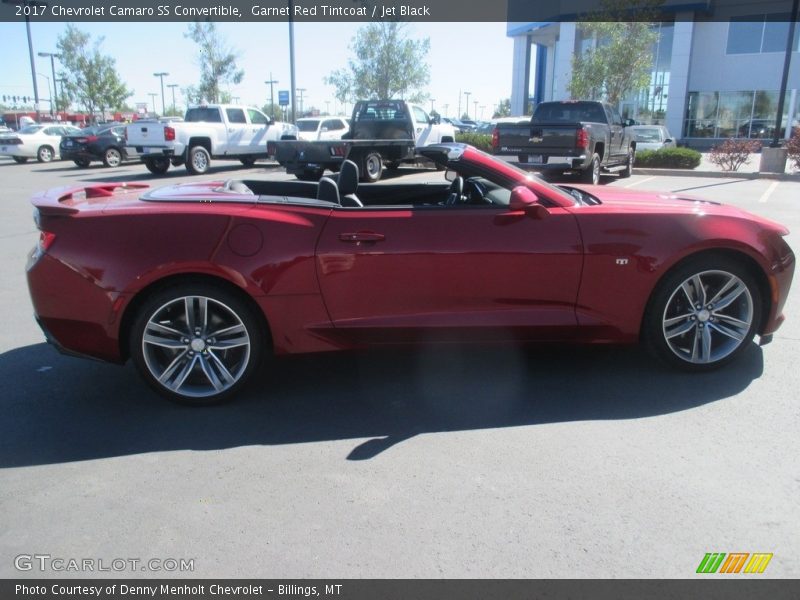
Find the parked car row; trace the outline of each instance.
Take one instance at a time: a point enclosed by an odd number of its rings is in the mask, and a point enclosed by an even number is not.
[[[24,163],[33,158],[43,163],[49,162],[59,157],[60,143],[63,136],[75,134],[81,132],[77,127],[56,125],[34,124],[22,128],[16,132],[0,133],[0,156],[10,156],[18,163]]]

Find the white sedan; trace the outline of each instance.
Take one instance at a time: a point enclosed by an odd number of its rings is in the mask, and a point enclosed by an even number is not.
[[[658,150],[664,148],[672,148],[676,147],[676,143],[673,137],[664,125],[637,125],[626,127],[636,142],[636,150]]]
[[[59,148],[62,136],[76,134],[81,130],[75,127],[52,124],[34,124],[22,128],[16,132],[0,134],[0,156],[11,156],[17,163],[24,163],[30,158],[35,158],[40,162],[49,162],[58,156]]]
[[[341,139],[350,129],[348,120],[344,117],[320,117],[318,118],[301,118],[297,119],[296,124],[298,131],[298,139],[308,141]]]

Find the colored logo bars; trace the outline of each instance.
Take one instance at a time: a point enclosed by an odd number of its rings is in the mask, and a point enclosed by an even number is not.
[[[721,573],[730,574],[743,572],[744,573],[763,573],[773,556],[773,553],[706,553],[704,557],[697,568],[696,572],[705,574],[712,573]]]

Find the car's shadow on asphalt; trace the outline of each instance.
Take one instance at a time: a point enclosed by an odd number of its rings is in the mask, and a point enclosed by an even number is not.
[[[736,364],[711,373],[692,375],[664,368],[637,349],[593,348],[534,350],[500,346],[479,347],[434,346],[415,351],[387,350],[376,352],[295,357],[277,360],[257,382],[227,405],[193,409],[172,404],[149,390],[131,366],[121,367],[61,356],[45,343],[10,350],[0,356],[0,378],[7,383],[0,399],[0,468],[60,463],[173,450],[213,450],[252,445],[275,445],[334,440],[354,440],[347,460],[367,460],[417,434],[527,426],[535,438],[537,425],[572,421],[646,418],[689,409],[736,395],[763,373],[762,350],[753,343]]]

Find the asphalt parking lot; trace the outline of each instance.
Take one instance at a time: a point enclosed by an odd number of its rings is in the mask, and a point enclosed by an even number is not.
[[[0,376],[6,383],[0,396],[0,577],[86,576],[82,573],[17,571],[13,557],[38,553],[66,559],[194,559],[192,572],[124,570],[100,575],[304,578],[388,578],[691,577],[706,552],[767,552],[775,555],[762,577],[800,577],[800,410],[797,399],[800,386],[800,296],[797,282],[786,307],[787,321],[769,346],[751,346],[739,363],[700,377],[667,370],[637,349],[587,349],[441,348],[285,359],[232,404],[201,410],[172,406],[146,388],[133,369],[64,357],[48,346],[33,319],[24,276],[25,256],[37,238],[28,200],[33,191],[74,183],[129,180],[173,183],[190,179],[181,168],[154,180],[140,164],[81,170],[66,162],[18,165],[3,158],[0,162]],[[788,243],[800,250],[800,182],[636,175],[626,180],[609,179],[605,184],[692,194],[729,203],[784,223],[793,231]],[[249,170],[218,161],[205,178],[287,175],[263,162]],[[405,178],[441,178],[437,172],[400,170]]]

